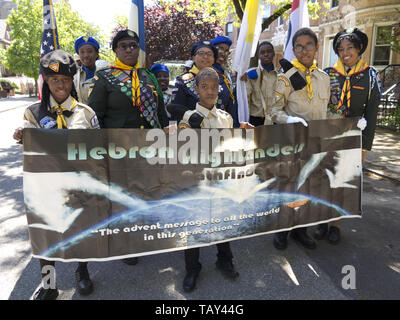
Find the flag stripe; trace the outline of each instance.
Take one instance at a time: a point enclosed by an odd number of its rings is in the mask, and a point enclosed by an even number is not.
[[[51,13],[51,22],[53,35],[54,49],[54,50],[58,50],[58,37],[56,35],[55,15],[53,8],[52,0],[49,0],[50,9]]]

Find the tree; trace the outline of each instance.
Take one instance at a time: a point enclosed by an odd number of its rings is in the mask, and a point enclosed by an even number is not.
[[[181,0],[183,9],[173,7],[165,8],[158,6],[146,6],[144,17],[146,40],[146,65],[151,66],[155,61],[162,60],[186,60],[190,58],[190,50],[193,43],[199,40],[210,39],[224,32],[218,22],[203,22],[203,12],[193,11],[183,6],[186,0]],[[118,27],[113,30],[114,34],[121,29],[126,27],[128,21],[119,16],[115,20],[119,20]],[[126,23],[125,25],[121,25],[121,23]]]
[[[5,49],[0,49],[0,61],[9,70],[17,74],[23,74],[34,79],[38,79],[40,56],[40,48],[42,32],[43,14],[43,1],[39,0],[13,0],[17,5],[17,10],[13,9],[6,22],[10,27],[10,32],[11,44]],[[105,36],[100,33],[100,29],[92,24],[86,23],[78,13],[72,11],[69,2],[62,0],[56,3],[54,9],[58,31],[60,48],[72,54],[74,53],[74,42],[76,38],[82,35],[87,35],[96,37],[101,43],[105,43]]]
[[[158,5],[169,8],[173,7],[178,9],[182,9],[182,2],[184,6],[189,8],[189,12],[192,13],[196,11],[204,12],[203,18],[207,21],[213,22],[216,21],[226,21],[228,14],[233,13],[236,19],[237,25],[242,21],[247,0],[187,0],[183,1],[179,0],[157,0]],[[261,0],[260,4],[268,4],[275,5],[277,9],[273,12],[269,18],[265,19],[262,26],[262,30],[265,30],[271,23],[289,10],[292,5],[292,0]],[[321,5],[318,0],[314,2],[308,1],[308,6],[311,19],[317,19],[321,9]],[[330,6],[328,0],[323,0],[322,4],[326,7]]]

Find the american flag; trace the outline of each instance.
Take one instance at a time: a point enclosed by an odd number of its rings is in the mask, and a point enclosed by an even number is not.
[[[56,22],[55,17],[53,4],[52,0],[43,0],[43,29],[41,45],[40,50],[40,59],[46,54],[54,50],[60,49],[59,48],[58,35]],[[41,91],[43,80],[42,70],[40,70],[39,73],[38,86],[39,84],[39,100],[41,96]]]

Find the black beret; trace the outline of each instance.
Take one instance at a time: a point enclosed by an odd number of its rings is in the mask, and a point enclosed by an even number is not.
[[[337,33],[333,41],[333,48],[336,54],[338,54],[338,47],[339,47],[342,40],[346,39],[350,41],[358,47],[360,48],[360,55],[365,52],[366,49],[368,45],[368,37],[365,33],[360,30],[356,28],[352,29],[349,29],[341,31]]]
[[[213,51],[215,62],[218,58],[218,49],[209,41],[198,41],[192,45],[191,52],[191,57],[193,57],[199,49],[203,47],[207,47],[211,49]]]
[[[128,29],[126,29],[118,32],[114,37],[112,41],[112,49],[114,52],[116,48],[119,41],[131,39],[136,41],[139,42],[139,38],[137,34],[133,31]]]
[[[40,65],[41,69],[46,76],[57,75],[63,75],[72,77],[76,74],[77,70],[77,66],[75,61],[73,57],[68,53],[62,50],[56,50],[48,53],[41,58]]]

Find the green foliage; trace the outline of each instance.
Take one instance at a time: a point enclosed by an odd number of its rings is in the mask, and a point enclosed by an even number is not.
[[[0,61],[9,70],[17,74],[22,74],[35,79],[38,77],[40,56],[40,46],[42,33],[43,13],[43,1],[39,0],[13,0],[17,5],[17,10],[13,9],[6,22],[10,27],[10,33],[11,43],[6,50],[0,49]],[[100,58],[106,59],[109,55],[107,49],[103,49],[103,44],[107,43],[107,37],[103,35],[98,27],[84,21],[82,17],[76,12],[72,11],[69,2],[62,0],[54,4],[54,8],[59,39],[60,48],[72,54],[74,53],[74,42],[76,38],[82,35],[94,36],[101,43]]]

